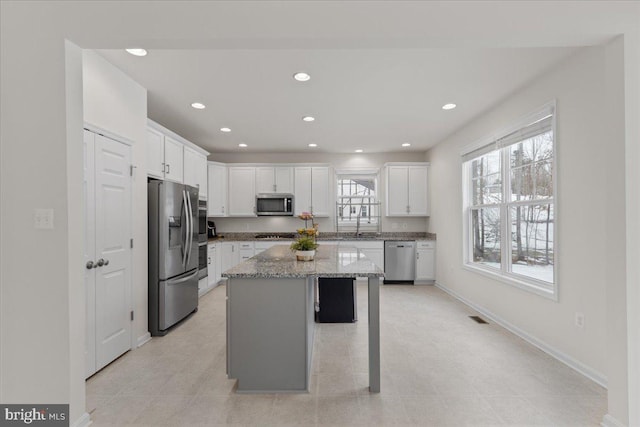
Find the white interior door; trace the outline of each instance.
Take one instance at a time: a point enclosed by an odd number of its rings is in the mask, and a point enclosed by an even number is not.
[[[95,291],[96,369],[98,370],[131,348],[131,322],[130,318],[131,302],[131,251],[130,247],[131,229],[131,179],[130,175],[131,151],[129,146],[96,134],[95,141],[95,254],[97,266],[95,270]]]
[[[95,134],[85,129],[84,134],[83,163],[84,167],[83,193],[85,202],[84,207],[84,220],[85,230],[84,247],[85,279],[86,319],[86,325],[85,366],[85,376],[88,377],[92,375],[96,372],[96,345],[95,322],[95,270],[93,266],[96,260],[95,255],[95,182],[94,176],[95,170],[94,154],[95,142]]]

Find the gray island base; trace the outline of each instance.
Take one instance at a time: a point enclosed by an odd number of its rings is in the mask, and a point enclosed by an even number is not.
[[[317,249],[314,261],[296,261],[295,256],[286,245],[276,245],[223,273],[229,279],[227,285],[227,373],[229,377],[237,379],[237,392],[244,393],[305,392],[309,390],[315,326],[314,317],[314,284],[319,277],[336,277],[345,278],[368,277],[369,383],[370,392],[380,393],[380,352],[379,285],[383,272],[357,248],[331,245],[322,245]]]

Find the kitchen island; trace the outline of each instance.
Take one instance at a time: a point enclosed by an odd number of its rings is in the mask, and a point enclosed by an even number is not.
[[[347,278],[368,277],[369,385],[370,392],[380,392],[380,345],[379,294],[380,278],[385,274],[357,248],[332,245],[320,245],[312,262],[297,261],[287,245],[277,245],[224,272],[222,276],[228,278],[227,289],[227,375],[238,380],[237,392],[306,392],[309,388],[315,326],[314,317],[314,286],[317,279],[322,277]]]

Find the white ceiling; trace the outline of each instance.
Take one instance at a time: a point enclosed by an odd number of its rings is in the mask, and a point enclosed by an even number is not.
[[[249,145],[246,151],[256,152],[309,151],[308,142],[318,143],[318,151],[346,153],[361,147],[367,152],[398,151],[402,142],[411,142],[411,150],[424,151],[581,47],[599,45],[636,26],[640,2],[606,1],[271,1],[133,2],[60,2],[56,8],[84,9],[103,19],[91,21],[91,32],[70,32],[67,37],[83,47],[100,49],[101,54],[148,89],[149,117],[212,152],[238,151],[240,141]],[[121,50],[125,47],[148,47],[148,57],[133,57]],[[313,80],[300,84],[290,77],[298,70],[309,71]],[[207,109],[198,112],[189,106],[194,100],[206,103]],[[440,107],[449,101],[458,104],[458,109],[446,112]],[[318,120],[309,124],[301,121],[302,115],[313,115]],[[228,135],[218,132],[223,125],[233,129]]]
[[[309,151],[308,143],[317,143],[320,151],[339,153],[353,152],[357,147],[369,152],[409,150],[424,151],[574,51],[574,48],[559,48],[477,49],[332,49],[310,50],[289,49],[235,50],[150,50],[146,57],[135,57],[121,50],[99,50],[101,54],[148,90],[148,111],[149,117],[211,152],[238,151],[241,141],[249,146],[243,150],[266,152]],[[295,71],[307,71],[313,78],[301,84],[292,78]],[[454,102],[459,106],[451,111],[441,110],[442,104]],[[195,101],[204,103],[208,108],[197,111],[190,106]],[[308,123],[301,120],[304,115],[315,116],[316,122]],[[223,134],[219,129],[224,126],[231,128],[233,132]],[[400,148],[405,141],[412,144],[410,148]]]

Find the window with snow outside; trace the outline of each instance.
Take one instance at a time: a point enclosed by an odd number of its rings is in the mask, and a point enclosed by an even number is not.
[[[554,244],[556,231],[554,205],[554,110],[549,108],[538,113],[530,122],[488,144],[463,155],[465,234],[465,265],[496,275],[521,287],[528,288],[544,295],[556,296],[554,273],[556,266]]]

